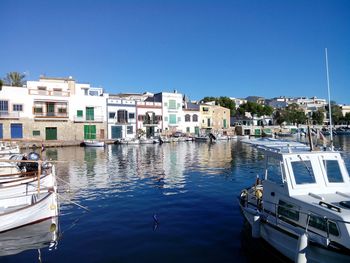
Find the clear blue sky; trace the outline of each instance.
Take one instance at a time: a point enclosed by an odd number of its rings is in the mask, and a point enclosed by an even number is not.
[[[72,76],[79,82],[87,82],[104,88],[108,93],[131,92],[156,92],[177,90],[193,99],[200,99],[206,96],[226,96],[243,98],[252,95],[268,98],[279,96],[301,96],[327,98],[327,89],[324,48],[328,48],[330,73],[331,99],[339,103],[350,104],[350,0],[240,0],[223,1],[219,0],[161,0],[157,1],[109,0],[84,1],[62,0],[28,1],[0,0],[0,77],[11,71],[28,72],[27,80],[37,80],[41,74],[56,77]]]

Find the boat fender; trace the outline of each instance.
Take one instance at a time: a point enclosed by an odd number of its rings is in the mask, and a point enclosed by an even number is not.
[[[252,237],[255,238],[260,238],[260,217],[259,215],[255,215],[253,218],[252,229]]]
[[[255,190],[255,194],[257,201],[257,206],[260,210],[262,207],[262,199],[263,193],[262,189],[256,188]]]
[[[308,244],[308,238],[306,234],[307,233],[303,233],[303,234],[299,236],[298,240],[296,253],[295,258],[295,262],[298,263],[305,263],[307,262],[306,251]]]
[[[248,191],[247,189],[243,189],[241,192],[240,197],[240,202],[242,206],[247,206],[248,200]]]

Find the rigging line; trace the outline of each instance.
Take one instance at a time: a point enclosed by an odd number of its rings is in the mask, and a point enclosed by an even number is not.
[[[299,158],[302,162],[310,175],[311,176],[313,177],[313,174],[309,167],[308,167],[306,163],[299,154],[298,156]]]
[[[67,201],[85,210],[90,212],[91,210],[87,207],[81,205],[76,202],[75,202],[64,197],[58,193],[57,194],[58,196],[66,201]]]

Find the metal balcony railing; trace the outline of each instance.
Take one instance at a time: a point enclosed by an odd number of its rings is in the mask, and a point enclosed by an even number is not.
[[[9,118],[8,119],[14,118],[16,119],[20,117],[20,112],[12,112],[4,111],[0,111],[0,118],[5,119]]]
[[[94,115],[96,116],[79,116],[75,115],[74,118],[74,122],[92,122],[90,123],[97,122],[103,122],[103,116],[97,115],[99,116]]]
[[[37,118],[68,118],[68,113],[64,112],[66,113],[58,112],[34,112],[34,117]]]

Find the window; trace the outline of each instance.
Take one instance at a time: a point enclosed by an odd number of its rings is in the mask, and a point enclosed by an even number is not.
[[[343,182],[343,178],[340,169],[339,164],[337,160],[324,160],[323,162],[327,175],[328,181],[331,183],[339,183]]]
[[[190,122],[191,116],[188,114],[186,114],[185,117],[185,122]]]
[[[34,107],[34,113],[43,113],[43,108],[41,107]]]
[[[138,120],[140,121],[144,121],[146,118],[146,116],[144,115],[138,115]]]
[[[279,218],[283,220],[286,219],[290,219],[296,221],[300,220],[299,219],[299,208],[294,205],[281,200],[279,200],[278,209],[278,214]]]
[[[40,130],[33,130],[32,133],[33,136],[40,136]]]
[[[119,123],[127,123],[128,121],[128,115],[126,110],[118,110],[117,114],[117,118]]]
[[[129,113],[129,119],[134,119],[135,117],[135,113]]]
[[[0,100],[0,112],[8,112],[8,101],[6,101],[2,100],[1,102]]]
[[[209,108],[207,107],[203,107],[203,111],[206,112],[210,111],[209,110]]]
[[[297,161],[291,162],[292,167],[296,184],[308,184],[315,183],[315,175],[314,177],[312,166],[310,161],[308,160],[302,160],[300,156],[300,160],[302,161]]]
[[[309,225],[312,227],[313,227],[322,231],[327,232],[327,223],[328,221],[328,225],[329,233],[335,236],[339,236],[339,231],[337,226],[336,223],[326,219],[326,218],[321,217],[314,215],[310,215]]]
[[[98,91],[92,90],[90,90],[89,93],[90,96],[99,96],[99,95]]]
[[[190,133],[190,127],[186,127],[186,132],[189,133]]]
[[[23,110],[23,105],[21,104],[13,104],[13,111],[17,111],[22,112]]]
[[[115,112],[109,112],[109,117],[110,119],[114,119],[115,117]]]
[[[177,121],[176,114],[170,114],[169,117],[169,124],[176,124],[176,119]]]
[[[65,108],[58,108],[58,112],[61,113],[67,113],[67,109]]]
[[[83,110],[77,110],[77,117],[83,117]]]
[[[268,158],[267,169],[267,175],[269,180],[275,183],[279,184],[283,184],[281,168],[280,161],[273,158]]]
[[[169,109],[177,109],[176,105],[176,101],[174,100],[169,100]]]
[[[194,122],[198,122],[198,115],[196,114],[195,113],[192,117],[192,121]]]
[[[39,86],[38,87],[37,86],[38,90],[42,90],[44,91],[48,88],[45,86]]]
[[[127,134],[133,134],[133,126],[127,126]]]

